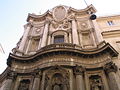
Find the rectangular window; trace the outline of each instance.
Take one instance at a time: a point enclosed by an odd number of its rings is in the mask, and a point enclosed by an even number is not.
[[[64,41],[64,36],[62,35],[57,35],[59,36],[55,36],[54,39],[54,43],[63,43]]]
[[[113,21],[107,21],[108,25],[110,26],[114,25]]]

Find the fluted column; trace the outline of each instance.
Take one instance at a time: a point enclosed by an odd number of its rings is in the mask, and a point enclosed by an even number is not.
[[[74,73],[76,77],[76,90],[85,90],[83,78],[83,74],[85,70],[82,66],[76,66],[74,69]]]
[[[27,40],[28,35],[31,27],[31,24],[27,23],[29,24],[25,25],[25,27],[23,28],[25,28],[22,40],[21,40],[19,48],[19,51],[23,52],[25,44]]]
[[[16,75],[15,73],[11,71],[11,72],[8,73],[7,78],[7,79],[4,85],[3,90],[12,90],[12,87],[11,89],[13,81]]]
[[[44,28],[43,35],[42,39],[41,46],[42,47],[46,46],[46,44],[48,36],[49,25],[50,21],[48,20],[46,20],[45,27]]]
[[[78,46],[79,43],[78,38],[77,25],[75,19],[73,19],[72,22],[72,32],[73,44],[77,44]]]
[[[116,75],[117,70],[117,66],[112,62],[109,63],[104,66],[105,73],[106,71],[107,75],[108,73],[109,83],[111,90],[120,90],[120,82],[118,78],[117,77],[117,73]]]
[[[42,90],[40,89],[41,87],[41,71],[37,71],[39,72],[35,72],[34,75],[35,76],[33,84],[32,90]]]

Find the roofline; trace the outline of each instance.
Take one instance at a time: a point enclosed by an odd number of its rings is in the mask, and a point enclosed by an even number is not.
[[[84,9],[77,9],[70,7],[69,6],[69,10],[73,10],[73,11],[81,13],[89,10],[93,13],[96,13],[96,9],[95,8],[92,4],[88,6]],[[48,11],[43,14],[40,15],[32,14],[29,13],[27,18],[27,22],[29,22],[30,17],[33,18],[41,18],[46,16],[47,15],[52,15],[51,11],[48,10]],[[65,5],[60,5],[63,6]],[[56,7],[57,7],[57,6],[56,5]],[[54,8],[55,8],[55,7],[54,6]]]

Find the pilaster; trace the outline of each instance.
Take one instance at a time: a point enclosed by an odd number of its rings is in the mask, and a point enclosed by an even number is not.
[[[26,43],[29,32],[32,26],[29,22],[27,25],[26,24],[24,28],[25,28],[24,32],[23,37],[20,44],[19,51],[23,52],[25,46],[25,42]]]
[[[73,44],[77,44],[78,46],[79,42],[78,37],[77,26],[76,22],[75,17],[73,17],[72,22],[72,32]]]
[[[48,33],[50,20],[48,19],[46,19],[45,25],[44,29],[43,34],[41,45],[41,47],[47,46],[46,45],[47,40],[48,36]]]

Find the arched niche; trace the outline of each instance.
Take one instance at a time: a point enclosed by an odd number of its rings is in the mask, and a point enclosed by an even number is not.
[[[59,67],[54,66],[56,67],[53,67],[47,70],[45,77],[45,90],[69,90],[69,74],[67,70],[58,66]]]
[[[20,81],[18,88],[18,90],[29,90],[30,86],[30,80],[28,79],[24,79]]]

